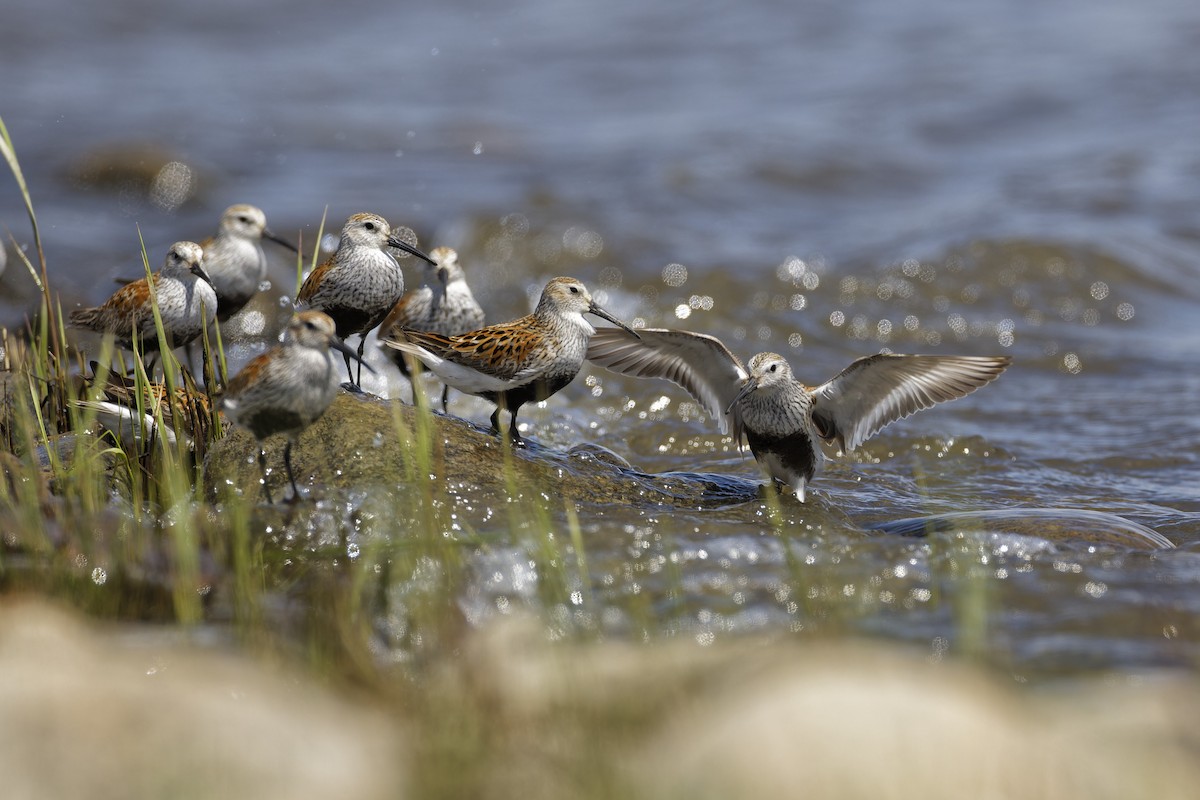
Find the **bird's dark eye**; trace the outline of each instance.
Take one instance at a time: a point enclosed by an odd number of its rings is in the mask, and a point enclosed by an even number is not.
[[[364,224],[364,228],[369,231],[373,231],[377,228],[373,222],[367,222]]]
[[[576,286],[572,286],[568,288],[572,294],[578,294],[580,289]]]
[[[250,221],[248,217],[244,216],[239,216],[238,219],[240,222],[248,224]]]
[[[774,373],[777,371],[777,366],[779,365],[773,364],[769,367],[769,372]]]
[[[311,321],[306,321],[304,326],[310,330],[316,330],[317,328],[316,324]]]

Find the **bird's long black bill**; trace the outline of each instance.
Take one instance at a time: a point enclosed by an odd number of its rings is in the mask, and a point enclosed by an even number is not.
[[[336,337],[330,337],[330,346],[362,365],[372,374],[377,374],[375,369],[371,365],[361,358],[358,353]]]
[[[752,378],[747,378],[740,388],[738,392],[725,410],[725,414],[730,414],[732,410],[740,401],[758,388],[758,384],[756,380]]]
[[[404,241],[399,239],[392,235],[388,240],[389,246],[396,248],[415,256],[434,266],[438,266],[437,262],[420,250]]]
[[[203,280],[215,289],[215,286],[207,272],[198,264],[193,266],[190,271],[199,278]]]
[[[589,313],[593,314],[611,322],[629,333],[638,339],[642,338],[635,330],[619,319],[594,303],[589,306]]]
[[[268,230],[264,230],[262,236],[267,239],[295,253],[299,253],[297,246],[285,239],[276,235]]]

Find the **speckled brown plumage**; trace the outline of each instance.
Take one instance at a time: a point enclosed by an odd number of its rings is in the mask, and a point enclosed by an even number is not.
[[[91,372],[77,405],[95,411],[99,422],[120,436],[122,440],[131,444],[155,433],[161,433],[173,444],[177,427],[191,447],[196,450],[198,458],[203,456],[203,447],[207,443],[213,422],[212,407],[207,393],[200,390],[188,372],[183,373],[183,384],[175,388],[173,397],[168,398],[166,385],[159,383],[142,383],[140,399],[138,382],[130,377],[109,371],[103,384],[98,384],[97,377],[102,370],[96,362],[90,362]],[[137,411],[140,403],[145,415],[138,421]],[[158,417],[162,419],[165,429],[157,432]],[[95,399],[95,389],[102,391],[103,399]],[[181,416],[176,420],[176,411]]]
[[[345,339],[354,334],[361,336],[357,352],[361,362],[367,333],[381,323],[403,294],[404,282],[400,266],[387,248],[397,248],[431,262],[429,257],[411,245],[392,235],[390,225],[378,214],[360,213],[351,216],[343,227],[337,249],[327,260],[313,270],[305,280],[297,297],[297,309],[309,308],[324,312],[334,321],[338,338]],[[358,388],[361,378],[361,365],[356,379],[350,368],[350,360],[347,356],[346,366],[351,386]]]
[[[414,355],[447,384],[461,391],[485,398],[498,405],[491,417],[493,431],[500,431],[499,412],[506,408],[510,414],[510,433],[516,443],[521,442],[516,423],[517,412],[524,403],[544,400],[570,383],[581,368],[590,338],[595,330],[583,317],[584,313],[594,314],[625,328],[623,323],[596,304],[582,283],[573,278],[559,277],[548,282],[534,312],[517,320],[454,336],[396,328],[383,342],[389,346]]]
[[[169,249],[163,268],[151,277],[163,326],[171,348],[192,342],[216,316],[217,299],[209,279],[201,265],[203,254],[201,247],[193,242],[177,242]],[[126,348],[131,347],[135,331],[144,353],[160,349],[154,321],[149,279],[143,278],[120,288],[100,306],[75,310],[68,316],[71,326],[113,335],[117,342]]]

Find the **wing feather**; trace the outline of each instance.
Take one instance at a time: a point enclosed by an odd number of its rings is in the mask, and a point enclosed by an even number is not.
[[[531,325],[528,318],[496,325],[459,335],[449,336],[434,332],[420,331],[405,328],[395,329],[382,341],[385,345],[414,355],[446,383],[468,393],[505,391],[522,386],[537,377],[549,359],[545,351],[546,341]]]
[[[732,434],[740,447],[743,428],[740,416],[735,409],[730,415],[726,413],[747,373],[739,359],[717,338],[688,331],[668,329],[639,329],[640,340],[621,328],[598,328],[590,341],[587,359],[619,374],[668,380],[685,389],[717,423],[722,433]]]
[[[336,261],[331,257],[314,269],[304,281],[296,298],[296,305],[301,306],[309,306],[321,295],[321,286],[324,280],[324,276],[335,266]]]
[[[937,404],[962,397],[994,380],[1010,365],[1011,357],[989,357],[877,354],[858,359],[831,380],[814,390],[813,421],[822,437],[835,444],[844,452],[849,452],[890,423]]]

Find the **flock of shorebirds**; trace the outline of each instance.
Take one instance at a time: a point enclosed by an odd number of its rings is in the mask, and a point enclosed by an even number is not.
[[[252,360],[222,388],[222,408],[227,418],[257,437],[264,494],[270,503],[263,439],[286,435],[284,460],[294,499],[300,498],[291,461],[291,448],[298,435],[324,413],[339,389],[334,349],[344,356],[348,390],[360,391],[365,339],[373,329],[407,376],[413,368],[402,355],[418,360],[445,384],[441,403],[445,411],[449,387],[485,398],[497,406],[490,419],[494,434],[502,435],[500,411],[509,412],[507,431],[515,445],[523,444],[515,419],[522,404],[545,400],[570,383],[588,360],[621,374],[670,380],[685,389],[741,448],[744,439],[765,474],[792,490],[800,501],[824,459],[823,444],[848,453],[890,423],[925,408],[963,396],[995,379],[1011,363],[1008,357],[875,354],[857,360],[828,382],[812,388],[796,380],[786,359],[774,353],[760,353],[744,364],[719,340],[709,335],[670,329],[633,329],[599,306],[580,280],[560,276],[547,283],[534,312],[515,321],[483,327],[484,312],[473,296],[452,248],[437,247],[428,255],[397,236],[383,216],[359,212],[345,222],[336,251],[306,277],[296,300],[296,311],[278,345]],[[228,319],[248,304],[267,274],[263,238],[295,251],[296,247],[270,232],[261,209],[239,204],[224,211],[216,235],[200,243],[181,241],[169,248],[163,268],[149,278],[129,282],[98,307],[73,311],[71,325],[110,335],[127,348],[136,340],[143,354],[191,343],[215,321]],[[393,250],[421,260],[427,271],[424,285],[405,294],[403,274]],[[617,327],[593,328],[585,313],[610,321]],[[156,303],[167,342],[159,342],[153,309]],[[357,351],[343,343],[352,333],[360,335]]]

